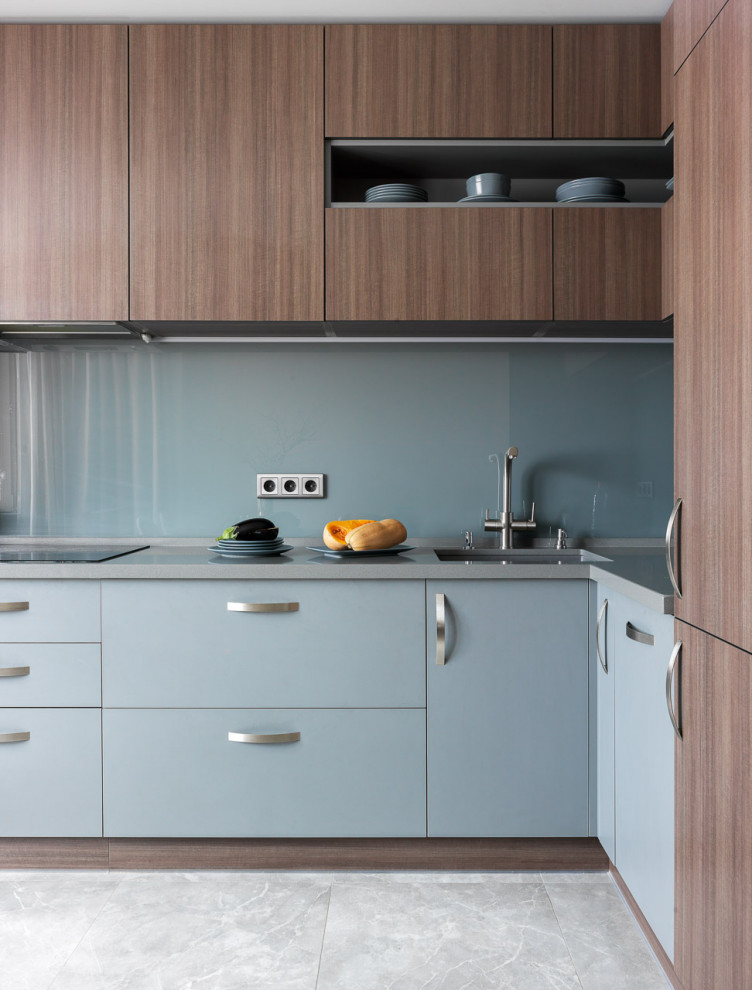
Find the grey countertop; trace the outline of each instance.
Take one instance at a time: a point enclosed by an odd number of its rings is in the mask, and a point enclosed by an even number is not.
[[[244,560],[221,557],[208,551],[209,540],[151,546],[147,549],[102,563],[0,563],[0,580],[27,579],[171,579],[299,580],[312,579],[356,580],[367,579],[473,580],[504,579],[590,579],[603,582],[646,606],[666,614],[673,614],[673,593],[667,576],[664,551],[657,546],[600,545],[591,549],[605,560],[590,563],[538,564],[441,562],[430,545],[396,556],[332,559],[306,549],[305,545],[297,545],[288,553],[278,557]]]

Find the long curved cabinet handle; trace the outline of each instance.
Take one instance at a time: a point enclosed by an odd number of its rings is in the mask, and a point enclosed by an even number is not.
[[[436,593],[436,665],[446,665],[446,618],[445,595],[442,593]]]
[[[0,602],[0,612],[16,612],[29,610],[29,601],[25,602]]]
[[[607,613],[608,603],[608,599],[604,599],[603,603],[599,612],[596,625],[596,647],[598,658],[604,673],[608,674],[608,669],[607,662],[601,650],[600,641],[600,633],[603,617]]]
[[[19,732],[4,733],[0,734],[0,744],[7,743],[16,743],[30,740],[31,735],[30,731],[21,731]]]
[[[10,667],[0,668],[0,677],[19,677],[28,676],[30,673],[30,666],[19,666],[17,667]]]
[[[674,506],[668,521],[665,539],[666,560],[668,573],[671,584],[677,597],[681,599],[683,596],[677,581],[671,551],[671,543],[676,523],[683,501],[682,497],[677,497],[675,501]]]
[[[627,621],[626,626],[626,636],[636,642],[649,646],[654,646],[654,635],[642,631],[635,627],[631,622]]]
[[[672,696],[672,689],[675,670],[682,647],[682,641],[678,641],[674,646],[669,659],[666,678],[666,699],[669,717],[675,733],[679,739],[682,739],[682,732],[675,713]]]
[[[227,610],[236,612],[267,613],[295,612],[299,611],[299,602],[257,603],[227,602]]]
[[[281,744],[294,743],[300,741],[302,734],[298,731],[293,732],[265,734],[254,734],[248,733],[228,732],[228,741],[247,744]]]

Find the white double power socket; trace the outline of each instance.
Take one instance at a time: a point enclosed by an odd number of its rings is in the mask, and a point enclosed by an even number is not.
[[[324,498],[324,474],[267,474],[257,474],[257,498]]]

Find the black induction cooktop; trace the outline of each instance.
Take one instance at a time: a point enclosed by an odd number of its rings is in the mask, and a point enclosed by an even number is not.
[[[65,546],[52,546],[13,544],[0,547],[0,563],[23,562],[58,562],[62,563],[79,562],[86,563],[101,562],[136,552],[144,549],[148,549],[149,545],[108,545],[84,546],[72,544]]]

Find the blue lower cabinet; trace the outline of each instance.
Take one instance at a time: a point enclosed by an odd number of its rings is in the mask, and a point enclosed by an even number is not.
[[[425,760],[425,709],[166,710],[111,709],[103,711],[104,771],[104,829],[107,836],[244,837],[417,837],[426,835]]]
[[[433,581],[427,583],[428,709],[428,831],[430,836],[476,836],[563,837],[588,836],[588,582],[582,580]],[[443,666],[435,661],[441,658],[440,624],[443,606],[446,632]]]
[[[665,690],[667,665],[673,645],[673,618],[656,612],[620,596],[613,614],[617,660],[615,675],[615,741],[616,845],[614,863],[669,957],[673,959],[674,939],[674,749],[675,737],[668,715]]]
[[[597,699],[596,722],[597,750],[597,788],[596,811],[597,835],[610,860],[615,863],[615,809],[614,746],[615,724],[614,719],[616,660],[614,647],[615,599],[619,598],[607,587],[598,584],[593,651],[595,662],[590,664],[595,673]]]
[[[101,713],[99,709],[1,708],[0,713],[0,835],[36,837],[93,837],[102,835]]]

